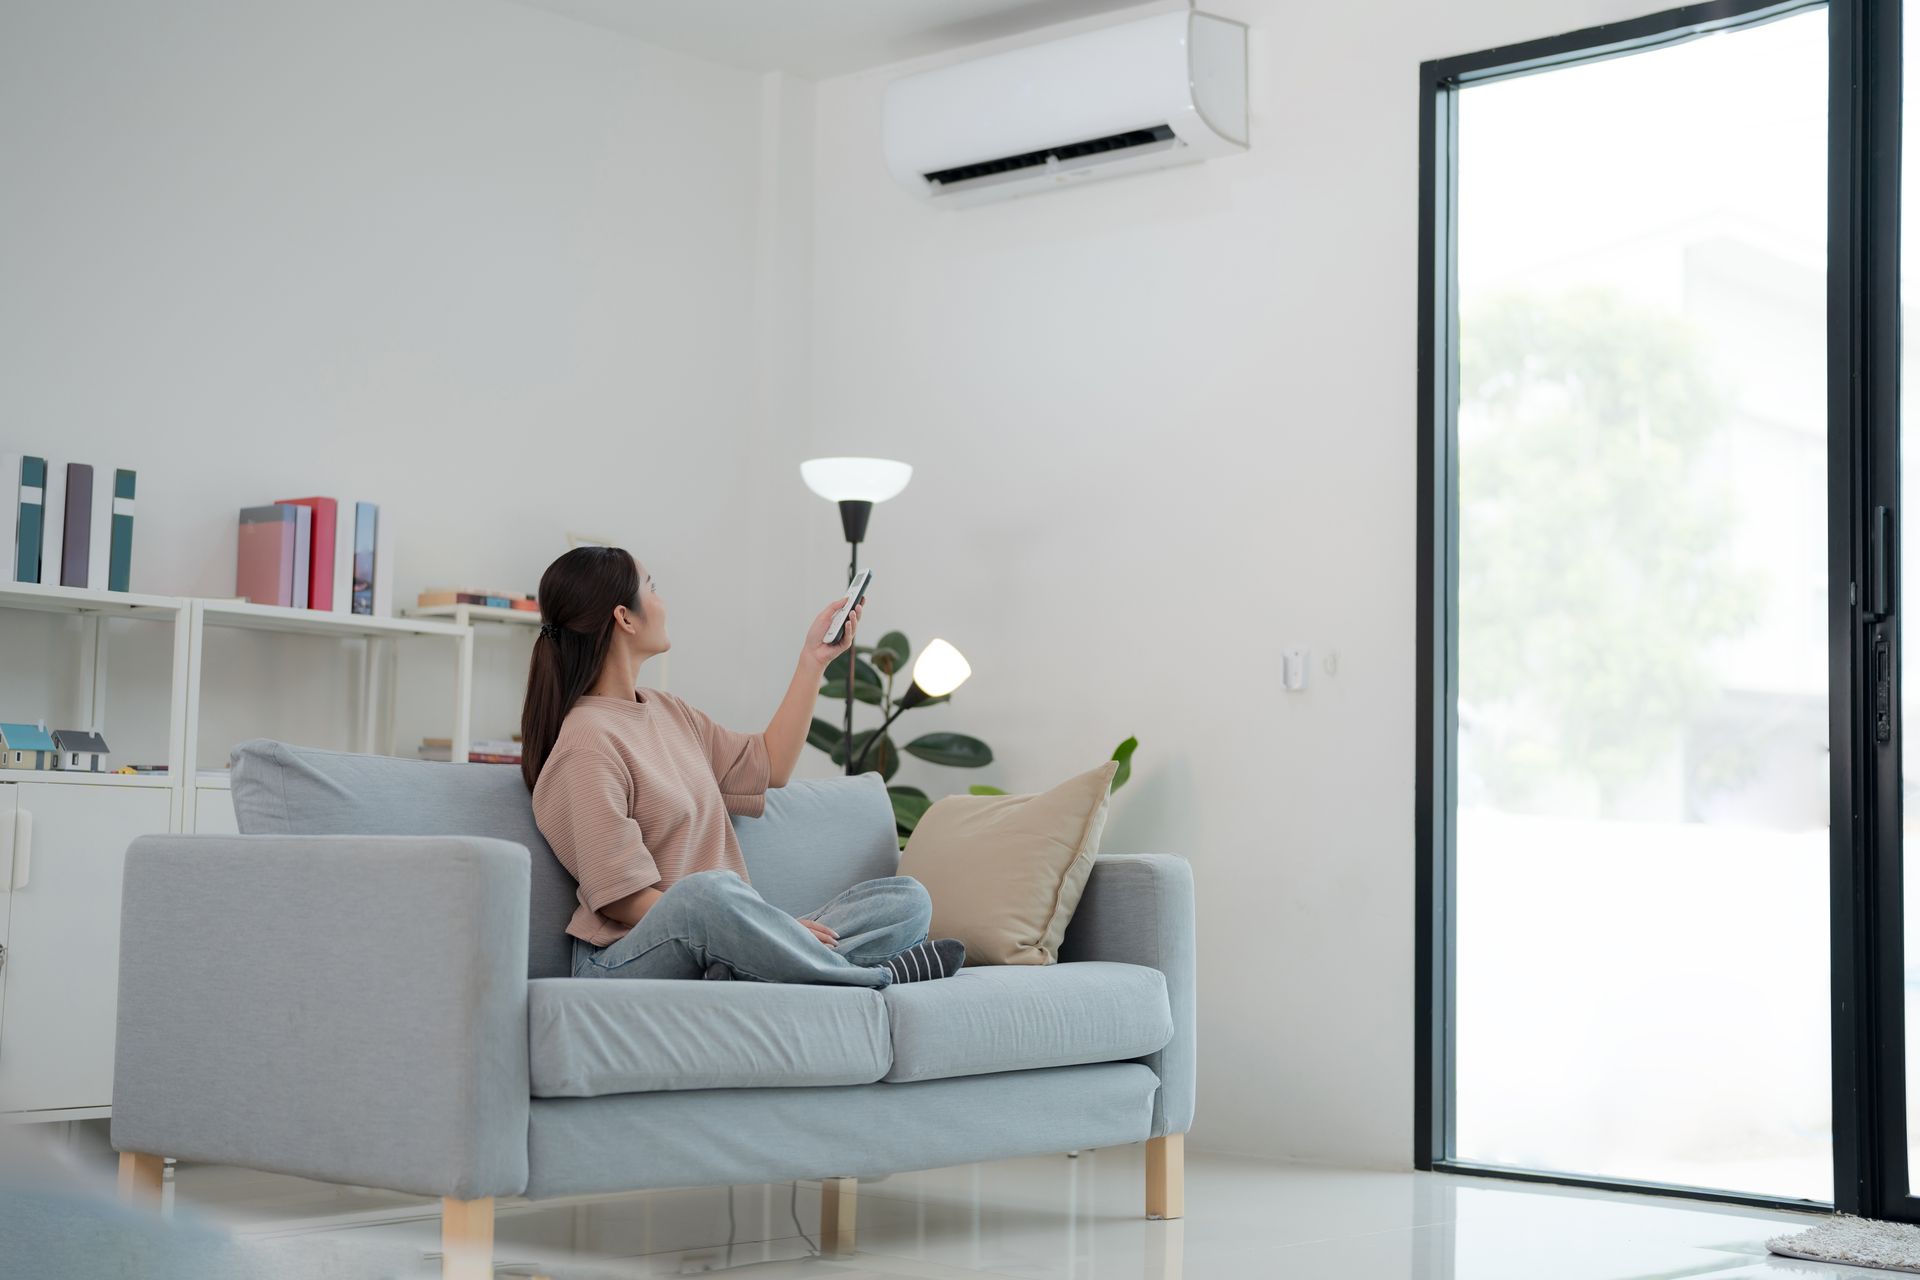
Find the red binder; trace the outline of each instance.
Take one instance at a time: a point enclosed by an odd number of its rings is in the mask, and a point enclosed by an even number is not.
[[[335,560],[335,540],[337,529],[337,500],[325,496],[278,500],[280,504],[306,506],[312,510],[311,531],[311,551],[309,577],[309,600],[301,603],[312,609],[330,611],[333,607],[333,576]]]

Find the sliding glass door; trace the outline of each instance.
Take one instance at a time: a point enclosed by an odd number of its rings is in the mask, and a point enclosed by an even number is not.
[[[1901,751],[1899,320],[1900,6],[1896,0],[1766,4],[1724,1],[1426,65],[1422,70],[1421,377],[1417,1159],[1431,1167],[1920,1217],[1908,1173],[1920,1174],[1920,1086],[1920,867],[1903,877],[1904,856]]]
[[[1812,11],[1643,53],[1463,87],[1456,98],[1458,367],[1457,460],[1456,1157],[1467,1161],[1830,1200],[1825,602],[1825,301],[1826,19]],[[1728,1069],[1739,1044],[1767,1046]]]

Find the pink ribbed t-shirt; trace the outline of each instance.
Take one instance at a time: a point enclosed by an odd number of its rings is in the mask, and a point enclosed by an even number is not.
[[[729,730],[674,695],[647,688],[631,699],[590,695],[580,698],[568,713],[554,747],[543,764],[531,797],[536,823],[561,862],[578,882],[578,905],[566,932],[594,946],[605,946],[630,932],[629,926],[600,913],[605,905],[649,887],[669,888],[681,878],[704,870],[725,869],[747,879],[745,863],[728,815],[762,816],[771,769],[764,734]]]

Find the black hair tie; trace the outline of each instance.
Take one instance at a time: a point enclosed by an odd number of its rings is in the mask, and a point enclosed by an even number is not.
[[[554,640],[558,640],[561,630],[558,625],[550,622],[541,623],[539,631],[541,637]]]

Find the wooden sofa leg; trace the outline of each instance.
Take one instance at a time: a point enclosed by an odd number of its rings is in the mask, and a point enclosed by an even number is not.
[[[443,1280],[491,1280],[495,1200],[491,1196],[469,1200],[442,1198],[442,1226]]]
[[[1148,1139],[1146,1151],[1146,1216],[1151,1219],[1178,1219],[1184,1217],[1184,1134],[1172,1134]]]
[[[161,1201],[164,1164],[164,1156],[123,1151],[119,1156],[117,1187],[119,1198],[125,1203],[145,1206],[158,1207]]]
[[[842,1257],[850,1255],[855,1249],[858,1179],[853,1177],[836,1177],[821,1180],[821,1195],[820,1251],[824,1257]]]

